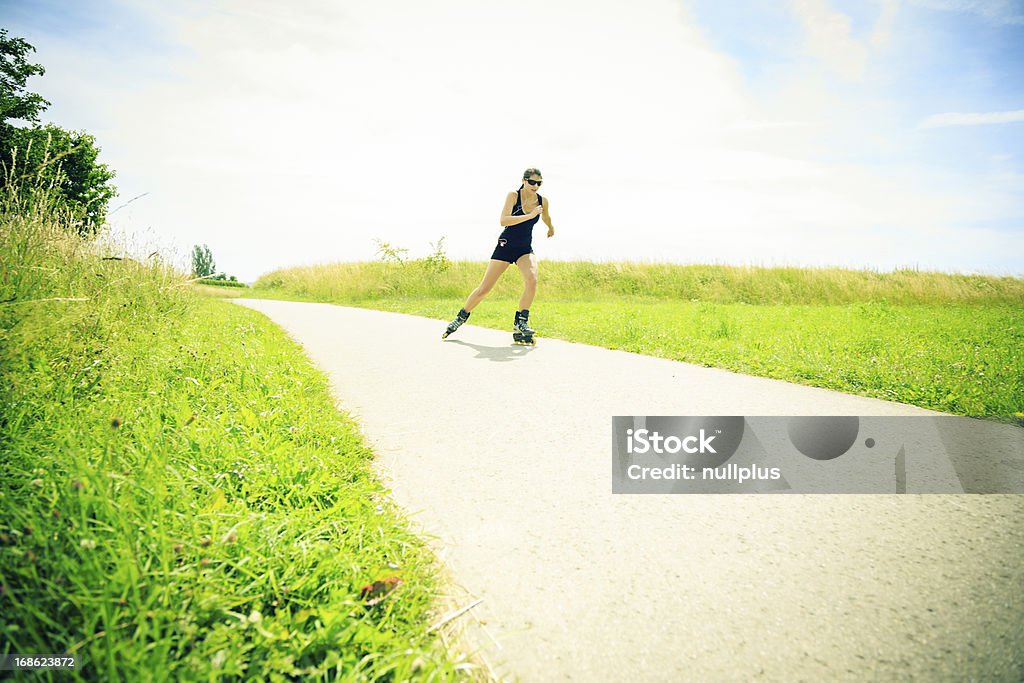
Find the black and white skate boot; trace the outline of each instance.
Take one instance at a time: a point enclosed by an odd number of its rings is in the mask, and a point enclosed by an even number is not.
[[[471,313],[461,308],[456,317],[447,327],[441,338],[442,340],[447,338],[451,334],[457,330],[461,325],[467,321]]]
[[[513,336],[514,343],[525,345],[535,345],[536,342],[534,338],[535,330],[529,327],[528,323],[529,309],[516,312],[515,316]]]

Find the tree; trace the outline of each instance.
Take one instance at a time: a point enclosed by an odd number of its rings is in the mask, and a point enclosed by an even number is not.
[[[41,65],[28,63],[26,58],[29,52],[34,52],[35,48],[22,39],[8,36],[6,29],[0,29],[0,123],[6,123],[8,119],[19,119],[31,122],[38,122],[38,115],[51,104],[40,95],[26,91],[26,80],[33,75],[43,75],[46,71]]]
[[[215,265],[212,254],[208,246],[204,244],[200,247],[199,245],[194,245],[192,254],[193,272],[196,276],[203,277],[209,277],[214,273]]]
[[[94,137],[82,131],[70,132],[52,124],[39,125],[39,116],[50,103],[39,95],[26,90],[26,81],[30,76],[44,74],[42,65],[28,63],[27,55],[35,49],[23,39],[8,36],[6,29],[0,29],[0,189],[13,184],[21,192],[31,192],[38,188],[51,188],[58,193],[67,205],[79,214],[78,232],[83,237],[95,234],[105,221],[109,201],[118,193],[110,182],[116,173],[97,160],[100,150]],[[28,127],[11,125],[10,120],[20,120],[35,124]]]
[[[93,136],[82,131],[72,132],[51,124],[22,129],[0,123],[0,147],[5,153],[3,176],[0,180],[0,188],[9,182],[23,186],[52,187],[61,195],[68,205],[81,215],[78,231],[83,238],[96,233],[104,222],[109,202],[118,192],[109,182],[116,176],[113,170],[98,161],[99,150]]]

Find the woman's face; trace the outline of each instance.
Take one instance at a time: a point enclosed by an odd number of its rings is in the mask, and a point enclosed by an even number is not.
[[[536,193],[540,186],[542,181],[542,179],[539,175],[533,174],[527,178],[523,179],[524,188]]]

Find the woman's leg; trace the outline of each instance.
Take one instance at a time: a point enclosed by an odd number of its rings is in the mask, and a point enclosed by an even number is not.
[[[524,290],[519,303],[519,310],[529,309],[536,294],[538,275],[538,262],[535,253],[528,253],[519,258],[516,263],[522,275],[524,284]]]
[[[465,311],[470,312],[476,307],[491,290],[499,278],[511,263],[495,259],[491,259],[481,282],[475,290],[470,294],[463,307]]]

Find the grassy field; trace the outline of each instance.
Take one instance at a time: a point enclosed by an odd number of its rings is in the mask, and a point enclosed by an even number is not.
[[[1024,280],[1019,278],[960,275],[903,270],[890,273],[836,269],[780,268],[626,263],[540,262],[540,306],[547,300],[599,301],[615,297],[760,305],[837,305],[855,303],[885,303],[891,305],[938,304],[959,304],[1024,306]],[[407,299],[420,298],[449,299],[460,304],[480,280],[486,263],[461,261],[436,263],[422,260],[402,264],[378,262],[344,263],[282,269],[261,276],[253,288],[301,296],[328,298],[346,302],[377,301],[394,297]],[[500,300],[519,297],[521,281],[515,267],[510,267],[489,297]]]
[[[80,658],[77,672],[52,678],[90,680],[295,680],[455,680],[481,674],[446,644],[448,627],[429,631],[442,608],[443,582],[433,558],[370,472],[371,454],[353,421],[336,409],[325,378],[280,329],[250,309],[196,295],[173,270],[158,263],[101,260],[103,248],[68,236],[68,220],[56,207],[30,207],[7,197],[0,221],[0,470],[0,634],[4,653],[74,653]]]
[[[909,271],[886,273],[852,270],[543,262],[539,293],[530,313],[539,335],[604,346],[906,403],[955,414],[1019,420],[1024,416],[1024,281],[1019,278],[975,276]],[[403,312],[449,321],[479,280],[485,264],[473,262],[442,264],[417,261],[403,263],[350,263],[286,269],[266,274],[241,296],[333,302]],[[471,323],[509,330],[522,282],[512,268],[473,314]]]

